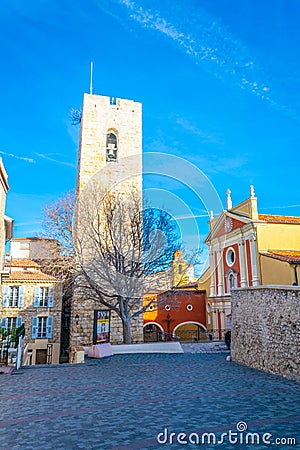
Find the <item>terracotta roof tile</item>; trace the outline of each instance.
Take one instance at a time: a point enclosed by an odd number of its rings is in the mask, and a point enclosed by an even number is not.
[[[55,278],[40,271],[31,271],[27,270],[29,271],[15,271],[11,272],[8,278],[4,278],[2,282],[19,281],[43,281],[47,282],[49,281],[54,282],[58,282],[59,281]]]
[[[266,251],[261,251],[260,254],[276,259],[284,261],[291,263],[300,263],[300,250],[270,250]]]
[[[262,220],[267,222],[280,223],[295,223],[300,224],[300,217],[294,216],[287,216],[273,215],[263,214],[259,214],[258,216],[259,220]]]
[[[34,261],[29,259],[18,259],[14,258],[10,261],[6,261],[5,263],[5,267],[9,267],[28,268],[38,268],[41,266]]]

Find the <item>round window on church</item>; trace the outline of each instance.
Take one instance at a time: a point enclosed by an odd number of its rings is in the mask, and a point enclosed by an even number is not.
[[[170,306],[171,305],[166,305],[165,308],[166,311],[169,311],[171,309]]]
[[[231,247],[227,249],[226,256],[226,261],[228,265],[228,266],[232,266],[235,263],[236,257],[234,249]]]
[[[187,306],[187,310],[189,311],[193,310],[193,305],[189,304]]]

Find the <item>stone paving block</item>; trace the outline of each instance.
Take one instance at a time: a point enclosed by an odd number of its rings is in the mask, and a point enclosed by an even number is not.
[[[245,421],[250,432],[271,433],[276,437],[295,437],[298,442],[296,446],[282,448],[300,448],[300,384],[293,381],[225,361],[226,354],[196,354],[186,353],[181,354],[140,354],[118,355],[98,360],[87,360],[85,364],[36,368],[22,368],[22,375],[0,377],[0,388],[3,407],[0,412],[0,448],[14,450],[53,450],[67,449],[106,450],[148,450],[190,448],[199,448],[195,445],[158,444],[156,436],[166,428],[173,433],[212,432],[219,436],[230,429],[235,431],[238,422]],[[201,445],[200,448],[245,449],[281,448],[276,445],[268,446],[235,446],[225,443],[220,446]]]

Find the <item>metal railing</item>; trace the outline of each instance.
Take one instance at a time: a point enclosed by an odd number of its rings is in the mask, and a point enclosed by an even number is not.
[[[144,342],[178,341],[183,342],[202,342],[221,341],[225,342],[225,334],[228,329],[217,329],[206,331],[200,329],[186,329],[180,330],[180,328],[174,332],[165,332],[164,334],[160,331],[144,332]]]

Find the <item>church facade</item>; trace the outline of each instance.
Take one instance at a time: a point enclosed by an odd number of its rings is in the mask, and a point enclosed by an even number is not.
[[[209,268],[199,279],[198,288],[207,289],[207,300],[206,304],[208,329],[212,331],[215,339],[223,339],[224,331],[231,327],[231,289],[272,285],[298,285],[300,258],[300,217],[285,216],[262,214],[258,213],[257,198],[254,193],[254,189],[251,185],[249,198],[235,206],[232,205],[231,192],[227,190],[227,208],[218,217],[210,219],[210,231],[205,241],[209,248]]]

